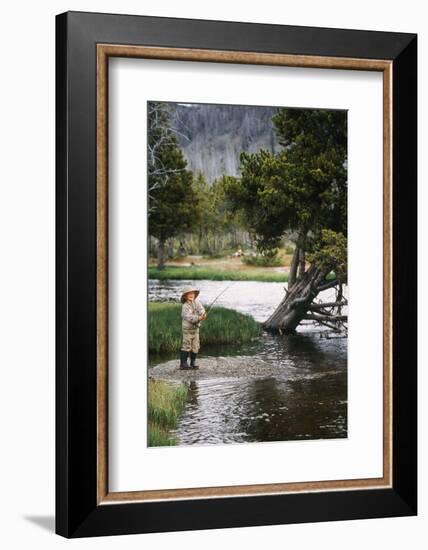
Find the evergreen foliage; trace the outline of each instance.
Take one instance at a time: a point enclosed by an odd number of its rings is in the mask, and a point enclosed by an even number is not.
[[[192,228],[197,224],[200,215],[199,198],[193,186],[193,173],[187,169],[187,163],[183,156],[176,137],[170,126],[170,115],[166,104],[152,104],[149,108],[149,144],[148,148],[149,168],[148,180],[149,192],[149,234],[156,237],[160,243],[159,267],[163,267],[163,248],[166,240]]]
[[[330,260],[322,263],[330,265],[346,276],[346,263],[340,261],[346,248],[347,222],[347,149],[346,112],[342,111],[299,109],[279,109],[272,119],[283,150],[276,154],[263,149],[255,153],[241,153],[241,178],[227,178],[225,189],[232,209],[243,213],[246,224],[255,235],[258,248],[261,252],[278,247],[281,239],[287,231],[295,232],[297,246],[305,252],[317,251],[311,261],[320,260],[324,244],[329,250]],[[342,251],[331,255],[333,239]],[[339,267],[334,264],[334,258],[341,262]],[[328,239],[323,230],[329,230]]]

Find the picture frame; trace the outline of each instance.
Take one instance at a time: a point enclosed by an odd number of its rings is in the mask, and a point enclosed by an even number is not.
[[[56,17],[56,533],[67,538],[157,532],[416,515],[417,511],[417,301],[416,297],[417,115],[417,36],[412,34],[140,16],[69,12]],[[265,486],[258,485],[120,493],[109,492],[108,483],[108,215],[108,60],[112,57],[125,57],[332,69],[374,71],[383,73],[383,461],[382,478],[288,483]]]

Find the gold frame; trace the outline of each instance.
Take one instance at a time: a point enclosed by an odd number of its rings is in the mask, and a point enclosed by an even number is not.
[[[383,60],[258,53],[250,52],[138,46],[131,46],[116,44],[97,44],[97,505],[106,505],[114,503],[196,498],[249,496],[254,495],[338,490],[392,488],[392,236],[392,62]],[[232,486],[120,492],[109,492],[108,486],[108,261],[108,57],[123,57],[285,66],[373,71],[383,72],[383,474],[382,478],[352,479],[309,482],[297,482]]]

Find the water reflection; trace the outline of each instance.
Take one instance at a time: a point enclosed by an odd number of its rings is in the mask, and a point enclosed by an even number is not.
[[[178,436],[182,445],[294,440],[343,438],[347,436],[346,373],[336,374],[332,376],[308,377],[298,380],[267,379],[246,381],[225,379],[201,381],[191,387],[185,412],[175,432]]]

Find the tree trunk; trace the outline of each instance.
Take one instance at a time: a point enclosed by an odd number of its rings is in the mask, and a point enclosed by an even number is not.
[[[292,261],[290,266],[290,270],[288,280],[288,288],[289,290],[293,287],[296,282],[297,276],[297,272],[299,256],[299,249],[297,244],[293,254]]]
[[[306,258],[305,256],[306,244],[306,240],[307,230],[303,225],[300,230],[297,242],[297,246],[299,247],[299,251],[298,264],[299,262],[298,271],[298,276],[297,280],[301,280],[305,273],[306,264],[305,263]]]
[[[292,286],[274,312],[263,325],[264,329],[271,332],[277,332],[285,334],[294,332],[297,327],[304,318],[313,300],[317,296],[321,289],[319,285],[323,280],[324,276],[316,266],[311,266],[301,279]]]
[[[299,263],[298,278],[299,280],[302,279],[302,278],[305,273],[306,262],[305,257],[305,250],[302,248],[300,248],[299,259]]]
[[[157,269],[161,270],[162,269],[164,268],[165,262],[165,240],[163,239],[159,239],[158,252],[158,258]]]
[[[199,226],[198,237],[198,254],[202,254],[201,249],[202,251],[202,226]]]

